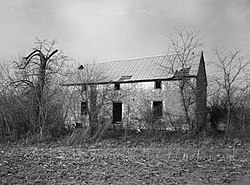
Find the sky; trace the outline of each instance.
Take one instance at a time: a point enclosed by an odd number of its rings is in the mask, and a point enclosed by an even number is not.
[[[250,0],[45,0],[41,1],[35,0],[0,0],[0,61],[3,62],[7,61],[21,53],[26,55],[30,53],[35,45],[35,38],[44,39],[51,41],[55,39],[57,43],[56,47],[62,50],[68,56],[80,62],[89,58],[96,58],[101,61],[109,61],[119,59],[124,59],[160,55],[164,54],[167,50],[168,46],[168,41],[167,36],[174,33],[174,28],[185,28],[192,31],[200,31],[204,45],[202,49],[204,50],[205,59],[209,60],[209,56],[213,48],[218,47],[233,48],[242,47],[250,54]]]

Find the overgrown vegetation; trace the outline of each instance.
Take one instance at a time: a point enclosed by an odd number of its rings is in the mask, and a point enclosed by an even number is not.
[[[202,44],[198,32],[189,32],[184,29],[176,30],[176,35],[169,36],[170,46],[168,51],[171,66],[165,70],[173,75],[174,83],[178,88],[178,101],[181,105],[181,109],[174,113],[165,108],[161,115],[157,115],[157,107],[152,108],[152,100],[146,95],[150,92],[144,89],[139,89],[133,84],[126,87],[122,95],[116,93],[112,84],[98,86],[96,83],[104,79],[104,71],[93,63],[86,63],[75,70],[69,67],[69,59],[60,51],[55,48],[55,42],[37,40],[35,47],[28,56],[19,56],[8,64],[1,66],[0,107],[0,138],[2,142],[0,152],[0,182],[17,184],[40,183],[77,183],[86,184],[121,183],[176,184],[229,183],[249,173],[250,148],[249,144],[250,116],[249,79],[249,55],[241,55],[241,49],[231,51],[215,49],[214,53],[217,58],[212,64],[219,70],[209,80],[208,86],[209,90],[207,112],[209,117],[201,123],[204,128],[194,139],[190,133],[197,127],[197,119],[195,113],[195,101],[197,90],[193,81],[187,77],[191,69],[195,68],[194,61],[200,53],[196,52]],[[125,118],[122,128],[114,128],[113,121],[112,104],[114,99],[128,103],[124,110]],[[61,86],[67,81],[80,83],[76,86]],[[134,109],[133,104],[142,105]],[[160,89],[161,94],[166,92]],[[175,96],[177,91],[172,91]]]
[[[65,89],[59,84],[63,82],[63,75],[66,75],[66,65],[67,57],[63,55],[60,51],[54,49],[55,41],[52,42],[37,40],[35,50],[27,57],[20,56],[12,61],[9,66],[5,66],[2,71],[3,82],[1,88],[0,98],[1,104],[1,123],[2,137],[10,137],[13,139],[23,139],[27,141],[31,139],[35,141],[50,139],[52,137],[59,137],[64,131],[65,116],[63,111],[63,107],[65,104]]]
[[[112,121],[112,101],[114,100],[113,85],[107,85],[97,86],[95,83],[105,78],[103,70],[95,65],[93,61],[87,62],[80,69],[72,70],[65,62],[69,61],[62,53],[55,48],[55,42],[37,40],[34,50],[27,57],[20,56],[12,61],[9,65],[2,66],[2,83],[0,96],[1,106],[0,119],[1,137],[11,138],[15,140],[21,139],[27,142],[31,143],[50,140],[54,138],[59,138],[64,135],[71,134],[67,143],[70,145],[75,144],[81,144],[85,142],[94,143],[98,141],[110,126]],[[184,29],[176,29],[175,35],[169,35],[170,46],[168,51],[170,63],[170,67],[165,70],[172,74],[176,80],[174,83],[179,89],[179,100],[182,107],[182,113],[173,114],[167,110],[163,110],[163,118],[154,117],[154,111],[150,102],[150,97],[147,96],[148,91],[138,89],[133,85],[125,90],[121,98],[129,105],[124,108],[126,116],[126,130],[133,129],[138,131],[147,130],[149,134],[157,130],[188,131],[195,128],[196,121],[194,112],[196,91],[194,82],[184,77],[189,74],[191,68],[198,68],[193,64],[199,54],[198,50],[202,44],[199,36],[199,32],[190,32]],[[248,55],[242,55],[240,50],[229,51],[218,49],[214,49],[217,60],[212,63],[219,70],[209,81],[208,110],[209,114],[207,121],[203,123],[206,126],[209,133],[211,128],[215,133],[224,134],[228,134],[233,131],[244,132],[249,126],[249,106]],[[70,88],[61,85],[66,79],[84,84]],[[142,106],[132,111],[133,105],[140,103]],[[82,104],[85,104],[85,110],[83,110]],[[138,113],[136,116],[134,112]]]
[[[183,111],[183,116],[185,119],[185,124],[191,129],[196,127],[194,120],[194,106],[196,94],[196,89],[194,84],[188,76],[190,73],[190,68],[192,74],[192,70],[197,68],[197,61],[199,60],[201,47],[203,43],[200,37],[200,32],[195,32],[189,31],[184,28],[177,29],[176,27],[175,33],[168,36],[168,43],[169,41],[167,52],[169,59],[170,66],[165,70],[170,73],[175,77],[176,81],[176,85],[178,86],[180,98],[179,96]]]
[[[78,144],[82,144],[86,142],[91,143],[97,142],[111,123],[111,105],[113,97],[112,91],[112,87],[109,85],[97,86],[95,83],[105,78],[103,75],[103,70],[93,63],[85,63],[84,68],[79,70],[79,68],[71,74],[71,79],[81,83],[83,85],[66,87],[65,88],[71,89],[71,93],[73,94],[70,104],[70,109],[67,116],[76,118],[70,124],[78,123],[78,126],[75,125],[76,130],[73,131],[69,137],[67,143],[69,145]]]
[[[217,59],[213,64],[217,69],[215,76],[215,82],[214,86],[218,86],[211,100],[217,102],[216,106],[223,115],[221,115],[220,121],[224,121],[226,128],[225,130],[227,135],[231,131],[236,129],[239,130],[244,130],[245,126],[246,109],[248,109],[247,105],[248,100],[249,88],[250,83],[249,82],[249,57],[243,53],[241,49],[228,50],[215,48],[215,52]],[[211,108],[213,109],[214,105]]]

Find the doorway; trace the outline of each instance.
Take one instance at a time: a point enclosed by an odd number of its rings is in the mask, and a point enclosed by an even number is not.
[[[162,111],[163,107],[163,102],[161,101],[154,101],[153,104],[153,115],[155,119],[161,118],[163,115],[163,109]]]
[[[122,122],[122,102],[113,102],[113,123]]]

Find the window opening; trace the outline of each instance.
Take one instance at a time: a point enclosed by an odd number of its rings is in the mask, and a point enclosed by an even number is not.
[[[120,83],[115,83],[114,88],[114,90],[120,90]]]
[[[88,109],[87,102],[81,102],[81,115],[87,115],[88,113]]]
[[[83,85],[82,86],[82,91],[87,91],[87,85],[85,84]]]
[[[159,81],[155,81],[155,89],[161,89],[162,87],[162,81],[158,80]]]

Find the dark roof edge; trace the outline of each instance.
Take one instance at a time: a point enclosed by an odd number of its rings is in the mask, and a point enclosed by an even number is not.
[[[144,82],[161,81],[173,81],[182,80],[182,78],[170,77],[172,78],[161,78],[153,79],[139,80],[135,80],[121,81],[117,81],[101,82],[92,82],[80,83],[76,83],[60,84],[63,86],[76,86],[89,85],[93,84],[100,85],[110,84],[121,83],[119,84],[124,83],[135,83]],[[185,77],[189,79],[193,78],[197,78],[197,76],[195,75],[190,75],[188,76]]]

